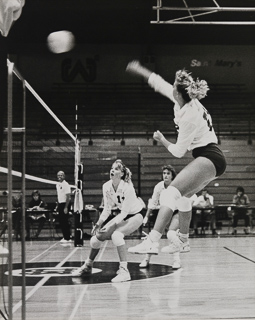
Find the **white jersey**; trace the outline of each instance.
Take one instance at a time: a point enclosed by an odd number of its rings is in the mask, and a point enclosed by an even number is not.
[[[118,215],[118,222],[122,221],[128,214],[135,214],[140,212],[145,206],[142,200],[139,198],[137,196],[132,182],[126,182],[121,180],[117,189],[116,193],[112,185],[112,180],[110,180],[103,184],[103,188],[104,208],[101,215],[100,214],[100,219],[104,221],[108,218],[111,213],[112,209],[117,207],[121,212]]]
[[[58,182],[56,185],[58,199],[58,203],[65,203],[67,199],[67,194],[70,194],[71,192],[70,185],[64,179],[62,182]]]
[[[171,144],[168,149],[174,156],[179,158],[183,156],[188,150],[192,150],[198,147],[205,146],[211,143],[217,143],[218,141],[217,137],[212,126],[212,120],[210,115],[206,109],[197,99],[193,99],[181,108],[173,96],[173,86],[158,75],[152,73],[148,80],[148,84],[156,91],[167,97],[174,102],[174,121],[176,125],[178,132],[178,136],[176,144]]]
[[[198,206],[205,207],[209,204],[208,203],[205,199],[203,195],[198,196],[200,197],[196,197],[198,198],[194,201],[193,206]],[[208,200],[209,198],[210,205],[214,205],[214,197],[208,194],[207,193]]]
[[[208,194],[207,195],[209,201],[205,200],[203,195],[201,195],[194,201],[193,206],[195,207],[197,207],[195,206],[204,208],[208,207],[208,210],[205,210],[205,213],[212,213],[212,211],[209,207],[214,205],[214,197]],[[201,214],[203,212],[199,209],[197,209],[196,212],[197,214]]]
[[[154,209],[159,209],[160,207],[160,195],[162,191],[166,189],[165,186],[164,181],[160,181],[162,182],[157,183],[154,188],[153,192],[152,197],[148,202],[148,208],[153,210]]]

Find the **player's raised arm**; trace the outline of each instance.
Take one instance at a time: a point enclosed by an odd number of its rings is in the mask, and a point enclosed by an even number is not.
[[[141,63],[137,60],[132,60],[134,61],[129,62],[125,70],[131,74],[143,77],[147,82],[150,76],[153,72],[140,64]]]

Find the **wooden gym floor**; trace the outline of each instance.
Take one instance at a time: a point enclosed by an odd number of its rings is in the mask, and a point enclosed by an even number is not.
[[[140,255],[128,254],[130,272],[132,281],[112,285],[111,280],[115,275],[118,265],[118,259],[117,252],[111,241],[106,241],[100,251],[91,276],[82,278],[73,278],[70,273],[73,268],[80,266],[89,253],[89,240],[84,240],[84,247],[76,247],[72,244],[64,246],[55,239],[26,242],[26,320],[82,320],[135,320],[228,319],[255,319],[255,235],[245,236],[241,235],[237,237],[199,237],[190,239],[191,252],[181,254],[182,268],[178,270],[171,269],[172,255],[160,253],[152,257],[149,269],[139,269],[139,263],[144,256]],[[21,242],[13,242],[13,319],[21,319]],[[6,258],[1,258],[1,310],[8,309],[8,262]],[[136,238],[126,239],[127,247],[137,244],[140,240]],[[161,239],[160,247],[167,245],[167,239]]]

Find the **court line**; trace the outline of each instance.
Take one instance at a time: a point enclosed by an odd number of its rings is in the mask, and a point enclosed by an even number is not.
[[[108,240],[106,240],[104,244],[103,248],[102,248],[98,258],[97,261],[100,261],[103,254],[105,250],[108,243]]]
[[[31,262],[38,258],[42,255],[49,251],[51,249],[59,243],[57,241],[56,243],[52,245],[52,246],[48,248],[44,251],[32,259],[27,262]]]
[[[76,313],[80,305],[83,300],[83,298],[88,288],[88,285],[86,285],[86,286],[82,291],[80,296],[76,304],[75,305],[73,310],[68,320],[70,320],[74,319]]]
[[[53,268],[56,268],[60,267],[75,253],[79,248],[80,247],[75,247],[73,251],[64,259],[58,264]]]
[[[244,256],[226,247],[223,248],[243,258],[254,263],[255,263],[255,261]]]
[[[68,320],[72,320],[74,317],[80,305],[83,300],[83,297],[88,288],[88,285],[86,285],[86,286],[82,291],[80,296],[76,304],[75,305],[73,310]],[[103,254],[105,250],[108,243],[108,241],[107,239],[104,243],[103,248],[101,248],[100,255],[98,257],[97,261],[100,261]]]
[[[26,301],[40,288],[48,281],[51,276],[52,275],[46,275],[34,286],[32,290],[27,293],[25,299]],[[69,255],[57,264],[54,268],[58,268],[62,266],[78,249],[78,247],[76,247]],[[22,305],[22,300],[20,300],[13,308],[13,313],[15,313]]]

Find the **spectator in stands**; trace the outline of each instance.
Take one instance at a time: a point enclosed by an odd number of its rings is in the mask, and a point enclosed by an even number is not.
[[[174,143],[168,141],[160,131],[154,132],[153,138],[160,143],[174,156],[181,159],[188,151],[192,151],[193,160],[181,170],[168,188],[162,192],[160,201],[161,205],[156,222],[148,237],[141,244],[137,245],[136,249],[140,248],[141,252],[148,251],[146,252],[155,251],[166,226],[171,219],[173,213],[177,208],[180,213],[180,232],[173,234],[169,246],[171,252],[181,251],[184,246],[188,244],[189,228],[190,223],[188,214],[192,209],[192,205],[189,197],[200,191],[212,181],[224,173],[226,166],[226,161],[224,156],[218,145],[217,137],[213,128],[211,116],[204,106],[198,101],[206,96],[208,89],[207,82],[203,80],[195,79],[185,70],[178,70],[175,75],[175,81],[173,85],[167,82],[160,76],[145,67],[141,65],[139,61],[131,61],[128,65],[126,70],[131,73],[141,77],[157,92],[170,99],[174,106],[174,120],[178,133],[177,141]]]
[[[234,213],[233,218],[233,230],[232,234],[235,235],[237,234],[237,228],[238,220],[242,218],[245,220],[245,227],[244,231],[246,235],[250,233],[250,212],[246,209],[249,207],[250,203],[247,193],[246,195],[244,189],[241,185],[236,189],[236,193],[233,197],[233,198],[232,202],[234,206],[233,209]]]
[[[167,188],[174,179],[176,177],[176,173],[174,169],[171,165],[164,165],[162,168],[162,176],[163,180],[156,184],[154,188],[152,196],[149,200],[146,214],[143,220],[143,225],[146,225],[151,220],[155,223],[160,207],[160,196],[163,190]],[[175,231],[179,228],[179,213],[177,209],[173,214],[173,216],[169,225],[166,229],[170,230]],[[180,256],[179,252],[173,253],[173,258],[172,269],[179,269],[181,266]],[[139,267],[142,268],[147,268],[149,265],[152,254],[147,253],[146,256],[140,264]],[[191,251],[188,245],[185,252]]]
[[[202,225],[202,231],[204,227],[204,223],[208,220],[210,221],[210,225],[212,232],[213,236],[217,234],[216,229],[216,221],[215,212],[213,208],[214,204],[214,197],[208,193],[207,189],[203,189],[200,196],[197,197],[193,204],[193,207],[202,208],[196,210],[192,217],[193,223],[193,227],[196,235],[198,235],[198,222],[200,221]],[[202,210],[200,209],[205,209],[206,207],[206,210]]]
[[[29,203],[29,207],[27,212],[26,223],[26,230],[27,234],[26,236],[26,240],[30,240],[30,228],[34,221],[38,221],[38,228],[34,236],[36,240],[39,236],[41,231],[45,223],[46,219],[46,217],[44,213],[39,211],[45,210],[44,209],[46,205],[46,204],[41,198],[40,192],[38,190],[34,190],[32,193],[32,198],[30,202]]]
[[[12,205],[13,211],[16,211],[13,214],[13,227],[15,234],[16,241],[18,241],[21,237],[21,228],[22,210],[22,192],[18,192],[18,193],[13,195],[12,200]]]
[[[103,184],[103,195],[104,199],[103,210],[99,218],[92,231],[92,236],[90,240],[91,249],[88,257],[84,263],[80,268],[73,270],[72,275],[77,277],[91,274],[94,261],[99,252],[101,246],[105,240],[112,239],[113,244],[116,246],[119,258],[119,269],[116,276],[110,281],[115,282],[122,282],[129,281],[131,278],[128,267],[126,247],[124,237],[134,232],[142,225],[143,217],[142,212],[145,205],[143,201],[137,197],[131,178],[131,172],[124,164],[121,160],[116,160],[112,165],[110,172],[110,180]],[[116,208],[117,206],[120,212],[115,211],[116,214],[112,214],[112,208]]]
[[[57,176],[58,182],[56,186],[57,191],[58,203],[58,207],[59,219],[60,227],[62,231],[63,237],[60,241],[63,244],[72,242],[71,241],[71,233],[69,219],[69,213],[71,202],[71,189],[69,184],[65,179],[65,173],[62,171],[58,171]]]

